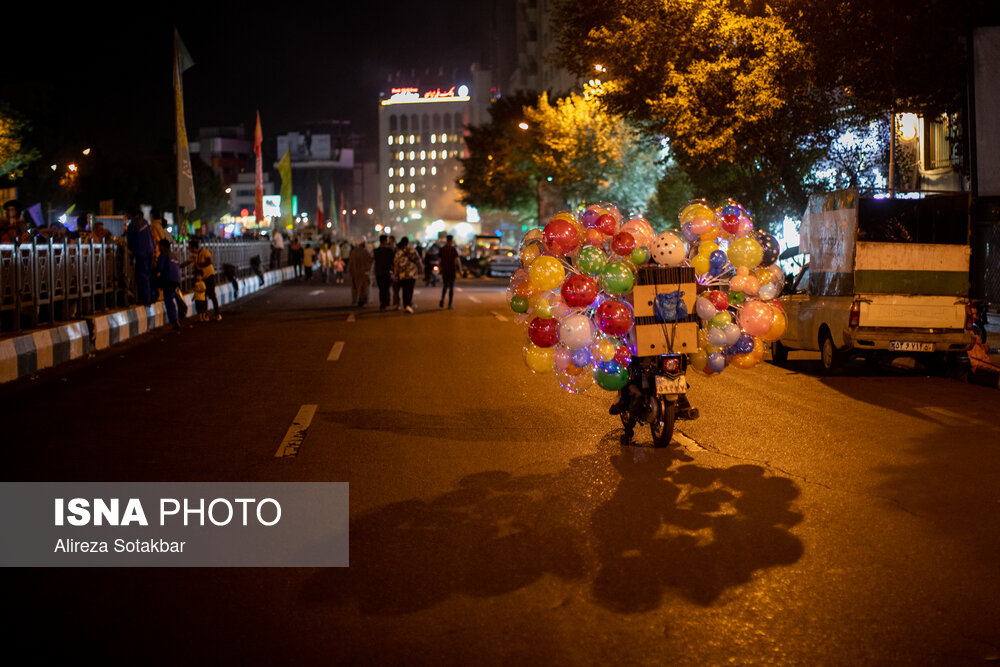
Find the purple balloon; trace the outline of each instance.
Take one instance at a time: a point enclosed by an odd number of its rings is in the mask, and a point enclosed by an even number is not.
[[[724,355],[721,353],[713,353],[708,355],[707,362],[708,367],[715,372],[720,372],[726,367],[726,361]]]

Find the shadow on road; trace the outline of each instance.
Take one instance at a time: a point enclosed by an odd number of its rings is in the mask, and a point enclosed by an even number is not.
[[[341,604],[354,601],[365,615],[397,615],[425,609],[458,594],[478,598],[503,595],[527,587],[548,575],[585,586],[594,602],[618,613],[633,613],[659,608],[670,594],[707,607],[728,589],[747,583],[758,570],[794,563],[803,555],[803,543],[789,531],[803,518],[792,506],[800,491],[791,480],[768,475],[762,467],[747,465],[716,469],[690,463],[691,459],[676,449],[621,448],[617,430],[602,438],[596,454],[574,459],[566,469],[554,474],[516,475],[503,471],[486,471],[461,478],[450,491],[429,500],[413,499],[380,507],[351,521],[351,568],[322,570],[305,583],[301,593],[308,602]]]

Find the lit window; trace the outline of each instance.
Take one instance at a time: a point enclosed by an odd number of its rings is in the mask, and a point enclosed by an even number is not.
[[[411,176],[411,177],[415,175],[415,169],[414,167],[410,167],[409,172],[409,176]]]
[[[388,175],[389,177],[393,177],[394,175],[394,169],[390,167],[388,170]]]
[[[388,192],[390,193],[394,193],[394,186],[393,184],[389,184],[388,188]]]
[[[421,167],[420,170],[420,175],[422,176],[426,175],[426,167]]]
[[[404,158],[404,153],[403,151],[399,151],[397,154],[397,159],[399,160],[403,160]]]
[[[426,200],[424,199],[422,199],[420,203],[420,207],[423,209],[427,207]]]
[[[437,158],[437,151],[431,151],[430,156],[432,160]]]
[[[426,151],[421,151],[420,154],[420,158],[421,160],[425,160],[426,158]]]
[[[430,138],[430,141],[432,144],[436,143],[436,135],[434,135],[432,134]]]
[[[417,203],[415,199],[413,200],[411,200],[410,204],[411,208],[415,208],[417,207],[416,205]]]
[[[415,140],[414,135],[410,134],[408,138],[408,142],[409,144],[413,144]]]
[[[409,187],[409,191],[412,193],[415,192],[415,185],[414,183],[410,183]]]
[[[415,151],[410,151],[409,154],[409,159],[411,160],[415,159]]]
[[[446,134],[442,133],[440,136],[440,140],[443,144],[446,140]]]
[[[390,210],[394,210],[395,208],[395,202],[394,200],[390,200],[389,203],[389,208]]]
[[[436,166],[432,166],[431,169],[431,175],[436,175],[437,171]]]
[[[397,143],[399,144],[403,144],[404,143],[404,139],[403,135],[399,135],[397,139]]]
[[[401,209],[405,208],[405,201],[403,200],[399,200],[399,208]]]

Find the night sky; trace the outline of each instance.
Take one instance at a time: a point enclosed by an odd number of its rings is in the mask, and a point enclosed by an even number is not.
[[[260,109],[265,137],[300,128],[305,121],[336,119],[352,121],[357,130],[371,133],[376,130],[377,97],[390,71],[446,67],[466,69],[471,62],[488,62],[493,2],[387,0],[364,2],[271,3],[266,11],[235,3],[175,3],[155,10],[134,4],[128,21],[108,13],[57,10],[46,2],[45,10],[3,9],[4,55],[0,76],[3,83],[42,83],[54,85],[48,124],[64,142],[93,145],[94,149],[150,151],[171,150],[173,126],[171,70],[173,27],[177,28],[196,65],[184,74],[185,111],[189,137],[195,140],[198,127],[245,124],[251,136],[256,110]],[[17,107],[20,101],[5,95],[5,101]]]

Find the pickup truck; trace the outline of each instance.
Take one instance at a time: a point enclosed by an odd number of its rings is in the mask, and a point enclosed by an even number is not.
[[[772,344],[772,358],[779,363],[787,359],[788,350],[819,350],[824,371],[832,373],[854,357],[876,358],[901,355],[921,357],[926,367],[939,371],[956,362],[973,343],[973,315],[968,297],[969,285],[968,194],[929,196],[919,199],[879,199],[860,196],[856,189],[811,196],[800,230],[800,250],[809,255],[809,261],[780,299],[788,324],[781,338]]]

